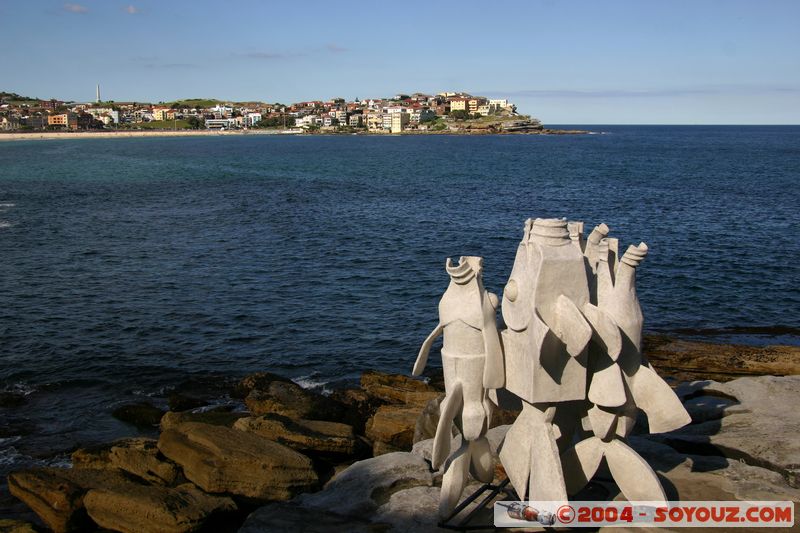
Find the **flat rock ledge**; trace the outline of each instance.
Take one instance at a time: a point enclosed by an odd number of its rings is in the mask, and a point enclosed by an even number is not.
[[[158,442],[158,447],[162,454],[181,466],[186,477],[206,492],[214,494],[231,494],[258,501],[281,500],[290,498],[302,492],[314,490],[319,482],[318,477],[309,458],[285,446],[250,433],[225,427],[191,422],[162,432]]]

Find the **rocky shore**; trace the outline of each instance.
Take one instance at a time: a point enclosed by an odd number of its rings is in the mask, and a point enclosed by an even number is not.
[[[429,458],[443,392],[442,376],[434,371],[423,380],[369,370],[361,376],[360,386],[323,395],[303,388],[285,377],[265,372],[248,376],[226,388],[230,397],[241,400],[246,409],[208,408],[219,384],[174,392],[167,413],[146,402],[119,407],[114,415],[156,436],[130,438],[73,451],[71,468],[35,468],[10,473],[8,490],[36,514],[37,520],[0,520],[0,531],[83,531],[97,529],[125,532],[259,531],[435,531],[440,473],[431,471]],[[645,350],[653,365],[670,380],[692,417],[692,424],[670,434],[634,435],[630,444],[657,470],[671,498],[686,500],[772,499],[800,501],[800,440],[796,436],[800,415],[792,406],[800,400],[800,348],[717,345],[650,336]],[[501,411],[494,418],[489,440],[495,453],[516,413]],[[613,484],[601,476],[596,486],[604,499],[619,497]],[[504,479],[502,466],[496,467],[496,480]],[[490,521],[488,514],[476,519]]]

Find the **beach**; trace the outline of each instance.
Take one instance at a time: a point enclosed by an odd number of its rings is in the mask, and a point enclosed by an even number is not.
[[[54,140],[79,139],[109,139],[132,138],[177,137],[207,137],[253,135],[270,135],[293,134],[302,133],[298,130],[227,130],[223,131],[215,130],[187,130],[142,130],[90,131],[78,131],[74,132],[54,131],[20,132],[0,133],[0,141]]]

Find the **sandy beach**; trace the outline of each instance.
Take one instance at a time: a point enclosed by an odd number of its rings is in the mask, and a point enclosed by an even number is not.
[[[140,137],[192,137],[215,136],[246,135],[267,135],[300,134],[300,130],[231,130],[227,131],[195,130],[132,130],[130,131],[91,131],[69,132],[58,131],[46,132],[26,132],[0,133],[0,141],[42,140],[61,139],[135,138]]]

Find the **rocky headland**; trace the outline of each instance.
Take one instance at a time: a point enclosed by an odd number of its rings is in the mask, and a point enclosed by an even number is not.
[[[20,520],[0,520],[0,531],[84,531],[96,529],[125,532],[260,531],[436,531],[438,493],[442,474],[430,469],[430,453],[444,388],[441,374],[434,370],[422,380],[374,371],[364,372],[358,386],[325,395],[303,388],[285,377],[263,371],[234,383],[178,388],[170,397],[167,413],[146,402],[116,408],[114,415],[153,436],[129,438],[74,450],[70,468],[34,468],[10,473],[7,490],[35,514]],[[644,352],[662,376],[669,380],[693,419],[690,425],[670,433],[647,435],[645,417],[640,422],[641,431],[630,439],[630,445],[654,467],[672,500],[800,500],[800,415],[794,407],[800,400],[800,348],[791,346],[760,347],[712,344],[650,335]],[[516,412],[502,411],[495,415],[489,437],[495,455]],[[221,386],[231,398],[240,400],[239,408],[208,408]],[[620,497],[612,481],[601,475],[594,486],[607,499]],[[498,463],[496,481],[506,476]],[[479,515],[476,520],[491,521],[489,515]]]

